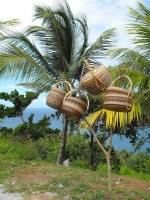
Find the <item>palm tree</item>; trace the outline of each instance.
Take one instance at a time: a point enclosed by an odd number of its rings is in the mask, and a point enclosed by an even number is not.
[[[80,75],[83,65],[83,60],[87,58],[91,65],[95,65],[99,63],[97,57],[102,58],[106,56],[106,52],[111,49],[114,43],[115,33],[115,29],[108,30],[102,33],[94,43],[90,44],[88,40],[89,34],[86,17],[85,15],[78,17],[74,17],[72,13],[69,5],[66,0],[58,0],[56,7],[52,8],[47,6],[35,6],[34,9],[35,13],[33,18],[42,24],[41,25],[29,27],[24,33],[22,33],[6,28],[1,29],[1,41],[3,44],[0,49],[0,60],[1,58],[0,73],[0,77],[17,77],[22,78],[22,81],[26,81],[22,85],[39,91],[48,91],[52,84],[60,80],[67,80],[73,85],[80,82]],[[58,162],[62,163],[63,161],[66,143],[68,126],[68,118],[64,116],[64,126],[62,142]]]
[[[138,9],[129,8],[129,14],[130,20],[128,26],[127,24],[128,33],[135,37],[131,40],[135,47],[134,49],[124,48],[117,48],[112,51],[111,52],[111,58],[114,58],[118,60],[120,64],[119,65],[121,70],[124,70],[124,66],[125,67],[129,69],[126,69],[126,73],[132,73],[132,77],[137,83],[138,81],[137,87],[137,91],[138,89],[140,95],[139,100],[141,101],[141,105],[147,117],[150,117],[150,103],[149,105],[150,99],[150,8],[148,8],[142,4],[143,3],[138,2]],[[137,80],[140,78],[140,81]]]

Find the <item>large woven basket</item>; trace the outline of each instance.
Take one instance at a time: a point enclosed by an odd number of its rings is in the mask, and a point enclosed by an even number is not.
[[[81,96],[81,94],[82,92],[85,97],[87,102],[86,102],[79,98],[81,97],[77,97],[72,96],[73,93],[77,93],[77,91],[71,91],[67,93],[64,99],[62,107],[62,112],[66,115],[74,119],[75,120],[80,120],[85,113],[88,109],[89,105],[89,101],[87,96],[83,91],[79,91],[79,96]]]
[[[65,96],[67,93],[67,92],[71,90],[71,85],[66,81],[61,81],[59,82],[53,87],[51,89],[49,92],[49,93],[46,99],[46,104],[51,107],[57,110],[61,111],[62,104]],[[63,90],[62,88],[58,88],[62,85],[63,85]]]
[[[132,108],[133,98],[133,88],[131,79],[127,76],[121,76],[114,80],[110,87],[109,86],[105,92],[104,101],[103,107],[106,109],[119,112],[130,112]],[[116,87],[112,86],[116,83],[116,81],[120,80],[121,78],[123,82],[125,78],[126,79],[127,79],[130,85],[128,90],[120,87]]]
[[[93,95],[97,95],[105,91],[108,86],[110,86],[111,82],[112,81],[111,76],[108,71],[107,68],[102,65],[95,67],[94,69],[90,67],[87,61],[85,60],[84,62],[86,65],[89,71],[81,78],[81,84],[83,88],[87,90],[87,92],[88,92]]]

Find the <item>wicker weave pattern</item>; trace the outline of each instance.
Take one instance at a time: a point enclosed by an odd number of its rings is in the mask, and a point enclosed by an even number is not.
[[[63,102],[63,100],[67,92],[64,91],[58,88],[54,88],[56,87],[52,88],[48,95],[46,99],[46,104],[51,107],[55,109],[60,110]]]
[[[132,104],[131,103],[115,101],[108,101],[106,102],[105,103],[105,107],[104,105],[105,109],[106,109],[118,112],[127,112],[131,111],[132,107]]]
[[[104,102],[103,107],[106,109],[114,111],[123,112],[127,112],[131,111],[132,107],[133,100],[133,96],[132,83],[130,78],[126,76],[122,76],[124,77],[119,77],[113,82],[111,86],[107,88],[106,93],[105,91]],[[130,89],[129,90],[123,89],[125,88],[114,87],[113,84],[118,80],[122,78],[127,78],[129,81],[130,85]]]
[[[86,112],[87,106],[84,106],[82,105],[86,103],[82,101],[83,102],[79,103],[78,100],[80,100],[75,97],[72,97],[72,100],[66,98],[62,106],[62,111],[65,115],[66,114],[71,117],[77,120],[79,120],[84,114]],[[73,113],[71,112],[74,111]]]
[[[71,106],[71,107],[67,105],[63,105],[63,109],[65,114],[66,115],[75,120],[78,120],[82,118],[82,116],[80,112],[77,112],[75,108]]]
[[[88,98],[85,94],[85,96],[87,100],[87,104],[82,100],[76,97],[68,96],[72,94],[70,93],[76,92],[74,91],[67,93],[66,95],[63,102],[62,107],[62,112],[66,115],[76,120],[80,120],[88,108],[89,103]]]
[[[132,99],[129,95],[129,97],[126,95],[119,95],[118,97],[118,94],[108,94],[108,92],[106,96],[105,94],[104,101],[105,105],[107,101],[107,103],[110,101],[127,102],[128,100],[128,103],[132,104],[133,98]]]
[[[84,88],[90,93],[94,95],[97,95],[101,93],[106,90],[106,89],[111,83],[111,77],[106,68],[107,67],[101,66],[99,66],[93,69],[93,74],[89,71],[90,72],[88,72],[82,77],[81,82],[82,87]],[[95,77],[93,77],[93,75],[94,74]]]
[[[61,111],[62,104],[65,96],[67,93],[67,91],[65,91],[57,87],[58,85],[63,83],[64,84],[66,85],[69,90],[71,90],[71,85],[66,81],[61,81],[59,82],[53,87],[51,89],[49,92],[49,93],[46,99],[46,104],[51,107],[57,110],[60,110]]]

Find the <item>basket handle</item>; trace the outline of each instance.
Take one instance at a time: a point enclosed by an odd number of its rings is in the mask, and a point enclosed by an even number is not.
[[[69,91],[73,90],[72,89],[71,84],[69,82],[65,81],[60,81],[53,86],[57,87],[59,84],[64,84],[64,83],[68,86],[67,89]]]
[[[119,80],[120,79],[124,78],[128,79],[130,86],[128,94],[128,97],[131,93],[131,98],[133,96],[132,92],[133,88],[133,84],[131,80],[128,76],[122,75],[124,76],[121,76],[117,78],[112,82],[111,86],[113,86],[115,82]]]
[[[79,92],[83,93],[86,98],[87,102],[87,107],[86,112],[89,108],[89,99],[85,92],[81,90],[77,92],[81,93]],[[73,93],[77,91],[78,90],[72,90],[68,92],[65,96],[63,102],[64,102],[67,97]]]
[[[89,70],[93,77],[96,83],[96,86],[99,87],[97,83],[97,82],[103,84],[102,81],[97,78],[93,72],[93,69],[92,69],[87,61],[88,60],[84,60],[84,64],[85,64],[88,70]]]

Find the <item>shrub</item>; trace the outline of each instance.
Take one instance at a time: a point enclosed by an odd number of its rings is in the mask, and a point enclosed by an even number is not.
[[[126,175],[133,177],[146,181],[150,181],[150,175],[149,174],[145,174],[141,172],[140,173],[135,171],[136,170],[133,170],[126,166],[122,166],[120,169],[119,175],[120,173],[120,175],[124,175],[128,176]]]
[[[85,139],[84,135],[81,135],[78,134],[74,135],[70,135],[69,134],[66,148],[66,152],[65,156],[67,160],[67,157],[70,161],[77,160],[87,161],[88,163],[90,156],[90,148],[88,144],[90,142],[86,139]]]
[[[76,159],[78,160],[73,160],[72,165],[73,163],[73,166],[79,167],[85,169],[89,168],[89,166],[87,162],[82,160]]]
[[[50,122],[50,117],[47,117],[45,114],[43,118],[36,123],[33,123],[33,120],[34,114],[31,114],[29,118],[28,117],[28,122],[26,122],[16,127],[13,131],[13,135],[15,136],[24,138],[26,140],[30,139],[37,140],[40,138],[49,137],[54,137],[54,136],[59,134],[60,130],[58,129],[52,129],[49,127],[51,123]]]
[[[60,142],[59,138],[55,138],[54,140],[50,140],[49,138],[40,138],[40,139],[36,141],[35,146],[38,152],[39,156],[42,160],[46,160],[45,159],[50,161],[52,162],[56,162],[59,151],[60,146]]]
[[[150,174],[150,155],[148,153],[144,152],[140,152],[140,153],[135,155],[135,154],[127,152],[126,150],[119,152],[119,157],[121,161],[121,165],[123,166],[127,166],[128,168],[133,170],[137,172],[142,172],[148,174]]]

